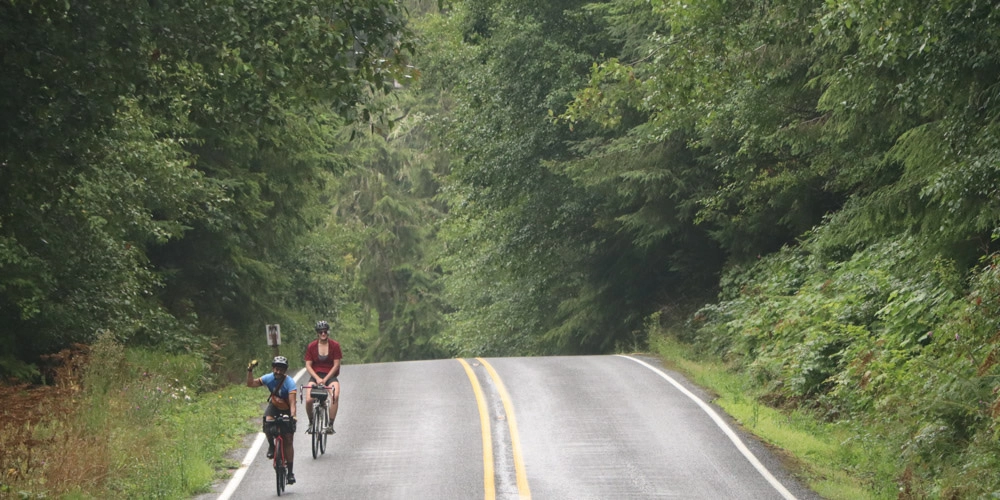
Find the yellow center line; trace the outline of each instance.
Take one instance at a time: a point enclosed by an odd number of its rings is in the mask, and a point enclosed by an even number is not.
[[[508,423],[515,469],[517,486],[519,495],[522,500],[530,500],[531,496],[523,461],[516,420],[511,400],[507,391],[502,381],[497,373],[489,363],[484,358],[475,358],[482,363],[492,378],[496,386],[503,403]]]
[[[489,414],[487,407],[486,401],[477,377],[469,364],[463,359],[457,359],[463,366],[469,378],[474,391],[480,416],[482,439],[484,471],[484,486],[485,500],[494,500],[496,495],[493,451]]]

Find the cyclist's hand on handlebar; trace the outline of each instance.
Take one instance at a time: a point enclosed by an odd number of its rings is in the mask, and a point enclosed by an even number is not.
[[[253,360],[249,362],[247,367],[248,371],[252,371],[259,363],[258,359],[253,359]]]

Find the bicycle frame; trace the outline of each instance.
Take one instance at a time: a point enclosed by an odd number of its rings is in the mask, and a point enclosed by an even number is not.
[[[265,420],[265,424],[270,423],[275,424],[271,428],[273,432],[267,432],[272,435],[275,448],[272,462],[276,475],[276,485],[278,497],[282,494],[287,484],[287,467],[285,455],[284,440],[284,436],[291,425],[291,417],[287,415],[280,415],[279,418],[269,421]]]

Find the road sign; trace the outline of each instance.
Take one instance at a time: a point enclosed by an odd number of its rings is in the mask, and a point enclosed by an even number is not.
[[[266,327],[266,332],[267,342],[269,347],[275,347],[280,346],[281,342],[280,324],[267,324]]]

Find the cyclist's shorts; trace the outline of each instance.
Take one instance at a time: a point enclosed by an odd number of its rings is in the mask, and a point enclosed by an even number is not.
[[[339,381],[337,376],[334,376],[327,381],[327,385],[328,385],[333,382],[338,381]],[[310,382],[317,383],[318,383],[318,379],[314,377],[310,376]],[[317,373],[321,378],[326,376],[328,374],[325,372],[317,372]]]
[[[271,417],[276,417],[280,415],[291,415],[290,410],[283,410],[279,409],[269,402],[266,407],[264,413],[264,418]]]

